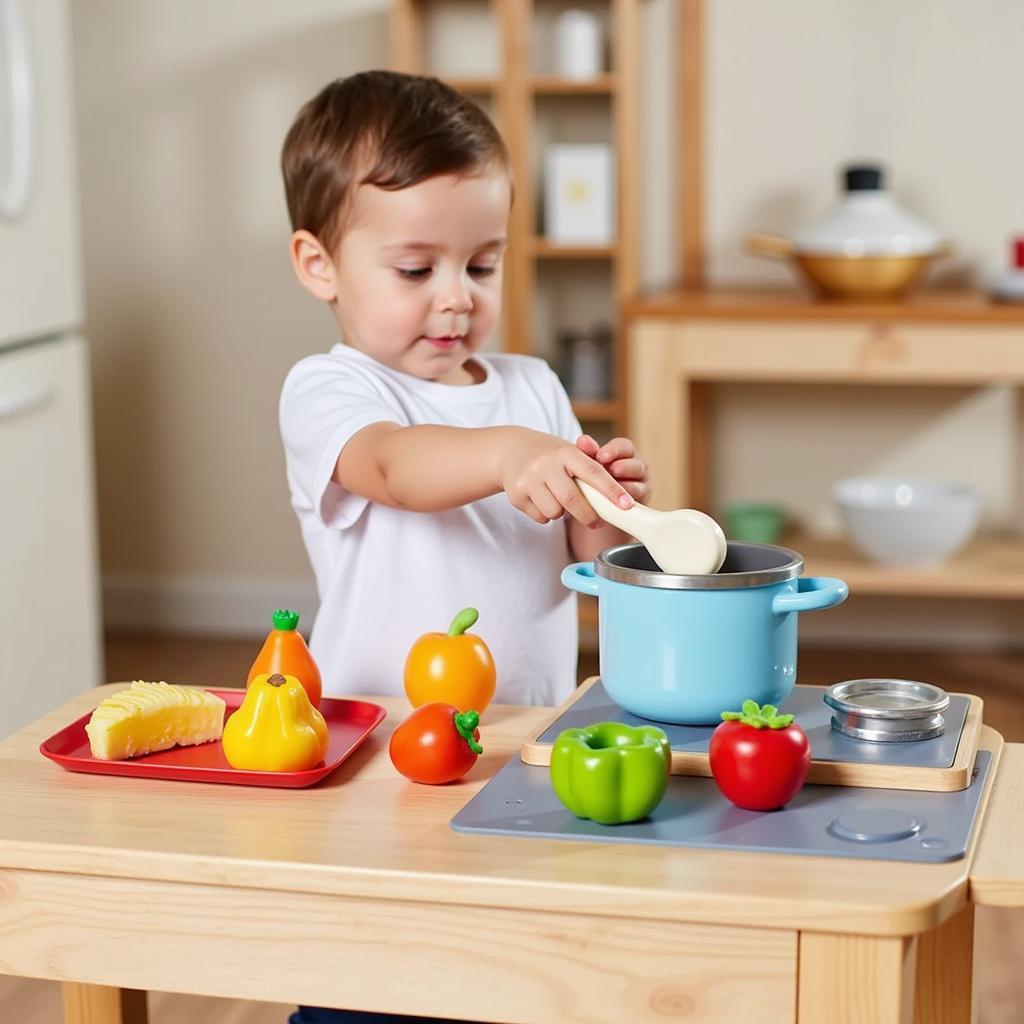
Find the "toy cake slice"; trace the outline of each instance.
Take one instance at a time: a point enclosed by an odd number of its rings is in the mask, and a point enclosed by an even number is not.
[[[93,757],[105,760],[118,760],[156,752],[180,745],[194,745],[220,739],[223,727],[225,703],[221,698],[201,689],[158,682],[134,681],[129,688],[104,699],[96,708],[85,727]]]

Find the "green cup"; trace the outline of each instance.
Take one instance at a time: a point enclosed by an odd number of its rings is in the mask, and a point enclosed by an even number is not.
[[[778,541],[786,516],[785,510],[778,504],[763,502],[732,502],[727,505],[725,511],[729,539],[739,541],[769,544],[774,544]]]

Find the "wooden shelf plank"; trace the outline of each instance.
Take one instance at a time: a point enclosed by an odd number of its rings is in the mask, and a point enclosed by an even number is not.
[[[827,321],[865,321],[888,320],[911,322],[962,322],[995,323],[1024,326],[1024,303],[1016,304],[995,302],[983,292],[971,290],[917,292],[900,301],[882,302],[861,302],[821,299],[798,289],[736,289],[716,288],[694,289],[674,288],[639,296],[627,305],[626,314],[630,317],[690,317],[763,320],[778,319],[801,319]]]
[[[555,75],[534,75],[530,81],[530,86],[536,95],[610,95],[615,92],[617,81],[614,73],[606,73],[590,79],[570,79]]]
[[[976,537],[966,548],[945,564],[931,569],[898,568],[876,564],[859,555],[844,538],[818,536],[792,530],[779,543],[800,553],[805,558],[805,575],[836,576],[848,583],[852,595],[862,595],[996,599],[1024,599],[1024,535],[984,535]]]
[[[573,409],[579,421],[613,421],[619,416],[619,402],[614,399],[599,400],[573,399],[572,404]]]
[[[607,260],[614,259],[618,248],[614,245],[563,245],[555,244],[544,238],[534,237],[531,241],[531,252],[537,259],[586,260]]]

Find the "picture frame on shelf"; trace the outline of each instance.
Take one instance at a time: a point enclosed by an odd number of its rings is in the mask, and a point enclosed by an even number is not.
[[[612,149],[608,144],[557,144],[549,146],[545,152],[544,211],[544,233],[548,241],[557,245],[611,245],[615,239],[614,163]]]

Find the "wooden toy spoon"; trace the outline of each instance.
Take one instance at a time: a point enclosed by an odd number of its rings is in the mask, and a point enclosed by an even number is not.
[[[586,482],[577,478],[576,482],[589,504],[602,519],[628,533],[644,545],[654,561],[663,572],[684,575],[703,575],[718,572],[726,557],[727,543],[724,533],[716,521],[704,513],[693,509],[680,509],[672,511],[660,511],[636,502],[628,509],[620,508]]]

